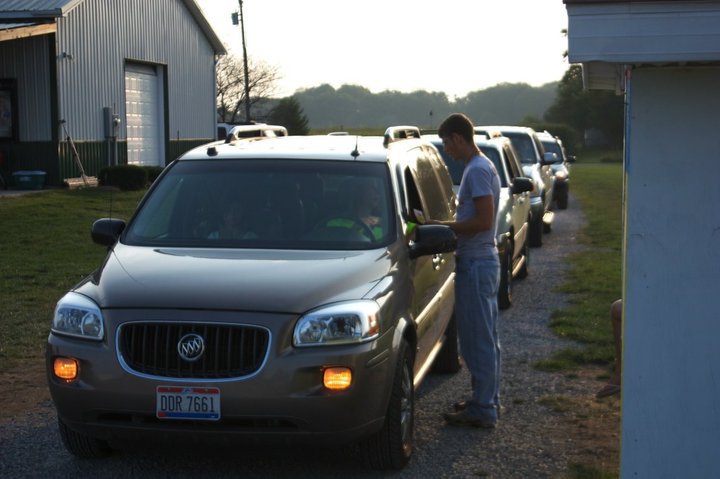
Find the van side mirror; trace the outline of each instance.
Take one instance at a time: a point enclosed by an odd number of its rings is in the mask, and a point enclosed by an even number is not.
[[[457,246],[457,237],[450,227],[443,225],[418,225],[415,231],[415,241],[410,245],[409,254],[410,259],[414,259],[422,256],[450,252],[454,251]]]
[[[513,179],[512,186],[512,193],[516,194],[520,194],[520,193],[532,191],[534,189],[534,185],[533,181],[529,178],[525,177],[517,177]]]
[[[107,246],[111,246],[116,243],[120,235],[124,230],[126,225],[125,221],[119,219],[109,218],[102,218],[95,221],[92,226],[91,232],[91,236],[94,242],[100,245]]]

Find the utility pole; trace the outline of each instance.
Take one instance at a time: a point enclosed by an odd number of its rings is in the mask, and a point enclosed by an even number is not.
[[[245,109],[246,123],[250,123],[250,97],[249,80],[248,59],[246,47],[244,27],[243,4],[243,0],[239,0],[239,21],[241,28],[241,33],[243,53],[244,69],[244,79],[245,101]],[[232,15],[233,24],[237,25],[238,15],[236,13]]]

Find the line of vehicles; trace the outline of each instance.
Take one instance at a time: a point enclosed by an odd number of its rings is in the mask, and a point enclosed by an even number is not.
[[[567,209],[569,185],[569,164],[575,160],[567,155],[561,140],[547,131],[539,132],[524,126],[475,126],[477,146],[495,165],[501,180],[501,191],[497,219],[497,241],[501,266],[501,281],[497,303],[502,310],[512,305],[512,279],[523,279],[529,274],[530,248],[542,246],[543,234],[551,232],[555,208]],[[456,189],[459,185],[464,165],[460,162],[452,159],[443,151],[442,142],[436,135],[423,135],[436,146],[447,164]]]
[[[90,229],[93,240],[109,250],[101,265],[57,302],[46,350],[49,388],[57,410],[60,437],[67,451],[81,458],[105,457],[123,440],[153,439],[165,441],[257,440],[358,446],[339,450],[353,456],[356,449],[368,465],[377,469],[401,469],[413,453],[415,390],[429,372],[454,373],[460,369],[454,311],[454,233],[447,226],[423,224],[423,218],[452,219],[456,210],[454,186],[458,166],[444,158],[435,139],[410,126],[389,127],[384,136],[325,135],[289,137],[281,126],[263,125],[257,134],[238,130],[219,141],[193,149],[167,166],[145,195],[131,219],[99,218]],[[502,130],[488,129],[488,135],[477,134],[478,146],[494,161],[503,181],[499,236],[504,282],[500,303],[510,306],[512,278],[527,275],[533,221],[550,228],[552,195],[557,176],[549,173],[556,159],[535,142],[537,158],[526,158]]]

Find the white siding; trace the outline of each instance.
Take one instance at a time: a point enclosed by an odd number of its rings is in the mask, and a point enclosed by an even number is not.
[[[625,288],[621,476],[647,478],[716,478],[720,469],[720,310],[720,217],[718,213],[720,190],[716,182],[720,175],[720,93],[720,67],[640,68],[633,71],[628,99],[630,104],[626,162]]]
[[[720,2],[714,1],[697,2],[693,1],[667,2],[572,3],[567,5],[568,17],[569,59],[571,63],[598,61],[621,63],[674,62],[689,61],[720,61]]]
[[[167,104],[169,120],[167,131],[170,138],[214,138],[215,109],[214,88],[214,52],[207,38],[181,0],[86,0],[70,11],[67,17],[59,20],[58,31],[58,65],[60,118],[66,120],[78,140],[104,140],[102,116],[103,106],[114,107],[125,122],[124,67],[126,61],[142,62],[166,67],[166,86]],[[62,56],[63,52],[71,55],[72,59]]]

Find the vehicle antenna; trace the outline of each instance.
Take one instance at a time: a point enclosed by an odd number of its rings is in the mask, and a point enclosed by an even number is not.
[[[360,154],[358,150],[359,136],[356,136],[356,142],[354,150],[351,152],[351,156],[355,159],[357,159],[358,158]]]

